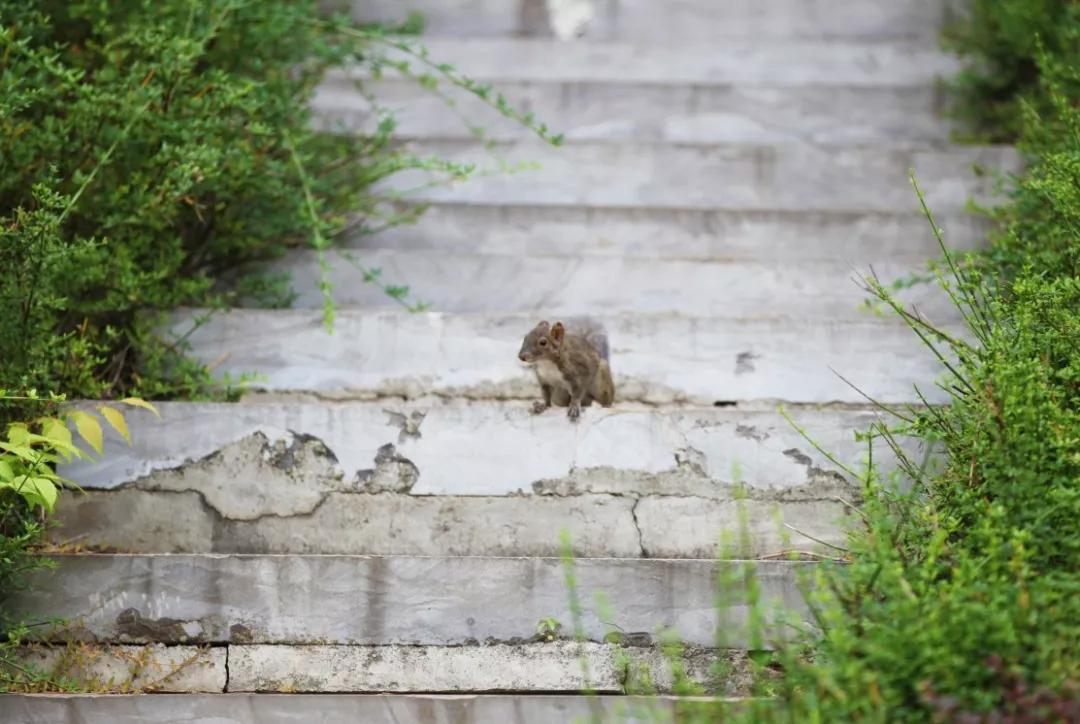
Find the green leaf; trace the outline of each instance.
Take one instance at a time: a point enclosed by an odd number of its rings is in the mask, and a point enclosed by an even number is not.
[[[10,481],[15,477],[14,469],[10,462],[4,460],[0,460],[0,482]]]
[[[97,409],[108,423],[131,445],[131,438],[127,424],[123,414],[114,408],[102,405]]]
[[[42,432],[44,437],[53,442],[62,444],[60,446],[73,446],[71,431],[63,420],[56,418],[44,418],[42,421]]]
[[[24,423],[12,423],[8,428],[8,440],[12,443],[18,445],[26,443],[29,432],[27,425]]]
[[[130,397],[120,400],[121,403],[149,410],[155,414],[160,419],[161,415],[154,405],[138,397]]]
[[[103,454],[103,434],[101,426],[96,417],[88,413],[81,411],[75,411],[69,414],[80,436],[99,454]]]
[[[11,488],[32,505],[41,504],[48,512],[52,512],[58,495],[58,487],[50,480],[43,477],[24,476],[7,483],[0,484],[0,486]]]

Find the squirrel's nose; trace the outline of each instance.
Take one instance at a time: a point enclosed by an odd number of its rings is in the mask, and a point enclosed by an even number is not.
[[[526,357],[525,357],[524,353],[519,353],[519,360],[523,361],[522,362],[526,361]]]

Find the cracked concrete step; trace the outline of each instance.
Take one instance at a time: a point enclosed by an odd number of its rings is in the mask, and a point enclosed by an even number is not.
[[[547,623],[558,630],[530,641],[457,646],[255,645],[235,644],[211,647],[150,645],[113,645],[78,642],[48,646],[34,644],[18,651],[18,664],[51,679],[75,682],[79,690],[100,693],[154,692],[197,693],[227,692],[358,693],[576,692],[588,689],[597,693],[621,694],[627,691],[671,692],[675,684],[672,661],[678,661],[686,678],[714,694],[737,696],[750,694],[751,674],[747,652],[692,647],[670,656],[641,636],[645,643],[580,643],[556,637],[568,635],[557,621]]]
[[[869,265],[850,260],[786,263],[676,261],[649,259],[470,254],[461,252],[373,250],[360,254],[325,251],[335,303],[341,308],[398,309],[401,303],[365,280],[366,268],[379,268],[385,281],[408,284],[413,294],[443,313],[482,313],[490,310],[494,299],[503,313],[528,312],[571,316],[584,310],[603,310],[607,313],[678,313],[687,310],[704,317],[741,319],[764,314],[775,317],[866,320],[868,296],[859,275],[869,275]],[[324,302],[320,254],[312,250],[296,251],[270,267],[273,271],[289,273],[294,294],[293,308],[322,309]],[[960,320],[960,312],[936,283],[918,285],[897,292],[898,299],[937,320]],[[885,283],[926,272],[925,268],[886,260],[873,264],[873,269]]]
[[[939,77],[951,77],[962,68],[959,61],[932,44],[901,42],[875,42],[795,40],[731,39],[719,44],[713,38],[703,42],[567,43],[552,40],[519,38],[431,38],[422,39],[432,62],[449,64],[476,82],[497,84],[501,82],[646,83],[715,86],[763,86],[777,88],[820,86],[823,93],[836,86],[895,87],[933,86]],[[410,61],[413,72],[439,75],[435,68],[399,51],[387,50],[390,57]],[[371,77],[368,66],[358,65],[339,71],[345,76],[360,79]]]
[[[905,38],[932,42],[956,5],[952,0],[917,0],[909,3],[890,0],[669,0],[661,4],[654,0],[594,1],[590,3],[564,3],[568,10],[581,5],[591,6],[591,19],[579,30],[586,40],[678,40],[709,42],[742,38],[781,39],[812,38],[875,40]],[[328,7],[350,10],[353,18],[361,22],[402,23],[411,11],[422,13],[425,36],[549,36],[553,30],[544,0],[362,0],[329,0]]]
[[[480,641],[507,642],[534,637],[540,619],[571,622],[564,562],[553,558],[176,555],[53,555],[57,569],[32,573],[27,590],[13,595],[7,604],[12,615],[69,621],[65,630],[38,635],[124,643],[361,644],[459,645]],[[807,616],[801,585],[818,564],[783,561],[736,562],[704,560],[618,559],[576,559],[573,564],[577,592],[584,603],[580,626],[586,640],[601,642],[610,631],[652,634],[668,628],[688,645],[745,648],[752,639],[748,628],[756,620],[772,620],[780,608],[795,616]],[[753,574],[766,606],[759,619],[749,612],[747,580]],[[598,611],[589,604],[600,591],[611,604]],[[765,642],[787,630],[771,628],[762,632]]]
[[[939,116],[943,93],[931,84],[913,87],[811,86],[784,87],[597,81],[503,81],[495,86],[518,110],[535,112],[539,120],[571,140],[628,140],[694,143],[755,143],[803,142],[826,145],[920,145],[948,142],[950,124]],[[393,111],[396,135],[409,138],[473,138],[474,128],[481,127],[485,138],[503,141],[530,137],[532,132],[519,123],[505,118],[470,93],[445,87],[441,96],[407,78],[361,81],[365,94],[356,88],[356,80],[342,73],[331,73],[317,89],[312,102],[317,126],[333,132],[373,133],[380,121],[366,94],[375,94],[379,109]],[[453,100],[453,111],[447,106],[447,97]]]
[[[101,693],[158,692],[209,693],[225,691],[228,679],[227,652],[225,647],[170,646],[162,644],[140,645],[102,645],[80,642],[52,646],[38,645],[25,647],[18,654],[19,663],[53,679],[73,682],[78,690]],[[0,716],[0,720],[11,722],[9,718]]]
[[[516,359],[522,338],[544,315],[454,315],[437,313],[373,312],[345,309],[337,312],[334,334],[327,334],[321,313],[308,310],[240,310],[210,314],[194,309],[174,315],[173,334],[187,334],[198,319],[204,323],[187,337],[193,355],[223,374],[259,373],[248,388],[357,398],[437,396],[482,399],[537,399],[536,377]],[[651,403],[690,402],[709,406],[764,399],[814,403],[864,403],[864,398],[830,370],[835,370],[874,398],[888,403],[918,401],[912,386],[917,383],[931,402],[947,401],[947,395],[932,385],[944,370],[907,327],[894,320],[838,321],[765,319],[723,320],[677,315],[599,315],[595,318],[606,327],[611,345],[617,404],[637,400]],[[943,327],[954,335],[962,332],[948,323]]]
[[[709,409],[675,411],[590,409],[576,427],[560,411],[536,418],[523,403],[270,403],[244,404],[160,403],[161,420],[140,412],[128,413],[139,434],[131,448],[110,432],[104,461],[63,466],[62,473],[89,491],[62,498],[51,537],[55,543],[137,552],[303,553],[403,555],[559,555],[559,530],[569,531],[577,556],[706,558],[720,554],[729,557],[756,557],[793,549],[826,552],[829,544],[842,545],[848,504],[861,494],[777,412]],[[839,461],[855,468],[866,449],[853,438],[879,418],[869,410],[794,410],[791,418]],[[883,449],[874,456],[886,471],[892,459]]]
[[[372,234],[353,232],[346,242],[353,249],[435,250],[460,253],[613,257],[694,261],[750,261],[758,263],[847,260],[874,261],[887,260],[915,265],[941,254],[928,222],[922,214],[871,212],[864,213],[696,210],[684,209],[553,206],[505,206],[474,204],[435,203],[415,223],[394,227]],[[965,251],[983,247],[989,227],[987,220],[965,213],[937,215],[950,249]]]
[[[273,694],[172,694],[109,696],[89,694],[10,694],[0,697],[0,719],[10,724],[161,724],[293,724],[310,721],[344,724],[387,722],[404,724],[565,724],[598,716],[628,724],[644,724],[668,719],[677,711],[684,715],[692,708],[718,717],[724,707],[739,706],[738,702],[668,697],[637,697],[570,695],[429,695],[345,694],[299,695]]]
[[[907,176],[913,168],[925,190],[928,205],[937,213],[952,213],[964,209],[972,198],[987,203],[995,198],[996,175],[985,171],[1017,172],[1021,162],[1015,149],[1004,147],[955,147],[904,149],[885,146],[829,148],[804,144],[750,145],[675,145],[671,144],[570,142],[557,148],[534,141],[495,143],[487,147],[477,142],[430,140],[405,144],[404,149],[421,157],[435,156],[452,162],[473,164],[482,172],[462,183],[446,183],[445,175],[423,170],[406,170],[376,185],[381,194],[411,200],[520,205],[638,206],[705,209],[868,212],[916,212],[920,207]],[[524,169],[509,175],[502,169]]]
[[[559,531],[571,533],[575,555],[612,557],[727,558],[785,557],[791,553],[832,556],[845,543],[844,526],[851,514],[842,501],[854,497],[817,500],[722,500],[685,496],[644,496],[638,499],[606,495],[515,497],[412,496],[393,493],[368,494],[330,493],[313,513],[232,520],[209,508],[196,491],[173,493],[126,488],[118,491],[95,491],[66,497],[56,511],[60,525],[50,530],[50,538],[59,544],[74,542],[87,549],[147,553],[206,553],[509,556],[556,556],[561,550]]]
[[[317,693],[410,692],[424,693],[517,692],[546,693],[592,691],[605,694],[621,694],[652,682],[652,692],[669,693],[675,686],[672,664],[659,647],[564,641],[455,646],[335,646],[229,645],[229,692],[313,692]],[[750,668],[746,653],[692,648],[673,658],[683,665],[687,679],[700,685],[707,691],[730,696],[749,694]],[[710,671],[715,666],[723,666],[728,673],[718,676]]]

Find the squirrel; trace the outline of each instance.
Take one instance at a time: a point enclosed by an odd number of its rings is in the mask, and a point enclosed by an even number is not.
[[[614,399],[614,386],[610,369],[608,341],[603,328],[590,321],[583,321],[574,326],[574,332],[568,332],[561,321],[552,325],[543,320],[524,337],[518,358],[533,367],[542,390],[543,400],[534,403],[532,410],[534,414],[541,414],[553,404],[568,407],[568,417],[575,422],[580,416],[582,406],[589,406],[594,399],[604,407],[610,407]]]

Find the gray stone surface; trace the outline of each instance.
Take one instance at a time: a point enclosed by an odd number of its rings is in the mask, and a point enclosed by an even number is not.
[[[378,192],[411,200],[512,204],[674,207],[698,209],[915,212],[920,207],[907,176],[912,168],[924,187],[928,205],[940,214],[963,210],[972,198],[983,203],[1003,198],[992,193],[997,181],[992,174],[976,174],[975,167],[1006,172],[1019,170],[1020,159],[1014,149],[1002,147],[950,147],[918,149],[846,146],[837,148],[807,144],[729,145],[569,142],[556,149],[539,141],[494,143],[488,148],[476,142],[430,140],[405,144],[407,151],[422,156],[436,156],[457,163],[473,163],[480,172],[466,182],[447,185],[445,173],[407,170],[377,185]],[[509,175],[501,170],[507,168],[520,170]]]
[[[573,692],[590,689],[598,693],[624,693],[628,688],[650,680],[658,692],[670,692],[675,681],[670,663],[658,648],[622,646],[588,642],[555,641],[467,646],[317,646],[234,645],[229,647],[229,692],[308,692],[331,693],[370,692]],[[687,678],[721,694],[732,695],[749,693],[748,667],[744,654],[733,658],[729,654],[693,648],[681,658]],[[714,688],[709,666],[722,660],[731,663],[732,674]]]
[[[117,696],[64,694],[0,696],[0,719],[9,724],[207,724],[306,724],[313,721],[341,724],[388,722],[405,724],[565,724],[598,715],[629,724],[656,722],[658,716],[671,717],[677,702],[680,710],[686,712],[688,699],[569,695],[377,695],[335,694],[311,695],[252,694]],[[717,706],[701,700],[699,706]]]
[[[561,551],[559,532],[566,529],[572,536],[575,555],[586,557],[663,557],[667,558],[756,557],[792,550],[831,553],[826,543],[841,544],[844,504],[835,500],[749,500],[742,502],[675,496],[630,497],[606,495],[478,497],[332,493],[312,513],[283,517],[269,514],[256,520],[228,520],[200,504],[195,493],[180,498],[134,488],[64,496],[56,512],[59,525],[49,531],[55,542],[71,541],[96,550],[151,553],[208,553],[513,556],[557,556]],[[729,542],[718,553],[717,544],[722,538]],[[784,527],[785,522],[810,538]]]
[[[227,680],[226,649],[221,647],[164,646],[159,644],[142,646],[106,646],[80,643],[52,647],[34,646],[25,648],[19,654],[19,663],[54,679],[71,682],[79,689],[101,693],[150,692],[224,692]]]
[[[467,76],[483,82],[582,82],[684,84],[711,86],[739,85],[777,88],[819,86],[823,93],[836,86],[905,87],[933,85],[938,77],[952,75],[961,67],[957,59],[942,52],[935,44],[900,42],[840,42],[788,39],[771,41],[758,38],[733,38],[719,44],[715,41],[667,43],[562,43],[554,40],[517,38],[443,38],[425,38],[424,43],[433,61],[451,64]],[[363,79],[370,76],[367,67],[359,66],[344,71],[350,77]],[[438,73],[413,61],[414,71]],[[398,54],[399,58],[410,60],[409,56]]]
[[[753,497],[785,496],[791,499],[816,499],[846,487],[831,474],[840,471],[820,453],[771,405],[761,409],[696,408],[659,410],[638,407],[588,408],[575,426],[558,407],[536,417],[525,402],[498,403],[430,400],[414,402],[338,403],[271,402],[230,403],[161,403],[161,420],[141,411],[128,413],[134,434],[131,448],[110,432],[103,460],[63,466],[61,472],[86,488],[114,488],[128,482],[143,490],[196,491],[219,515],[239,519],[311,513],[331,490],[378,492],[393,490],[420,495],[472,495],[609,493],[619,495],[686,495],[731,500],[741,486]],[[787,414],[838,461],[857,467],[867,448],[854,439],[853,430],[865,430],[880,417],[874,410],[798,408]],[[276,450],[301,437],[287,486],[274,477],[281,466],[259,455],[236,457],[227,452],[258,447]],[[414,434],[402,434],[400,417],[424,414]],[[251,481],[251,495],[233,494],[242,481]],[[883,467],[890,458],[880,449],[874,456]],[[340,488],[326,488],[327,479],[340,481]],[[262,480],[272,496],[256,490]]]
[[[921,214],[877,213],[744,212],[643,208],[629,209],[565,206],[496,206],[457,204],[437,204],[428,209],[416,224],[403,225],[374,234],[354,233],[348,241],[353,249],[438,250],[445,252],[529,255],[623,257],[642,259],[663,259],[797,263],[801,261],[848,261],[862,265],[883,259],[915,266],[941,253],[927,221]],[[938,215],[937,220],[951,249],[970,250],[984,245],[988,224],[972,214]],[[367,259],[363,251],[356,254],[362,263]]]
[[[652,403],[691,402],[704,405],[749,400],[785,400],[792,403],[863,403],[865,398],[831,371],[839,372],[868,395],[887,403],[918,401],[912,386],[918,384],[932,403],[948,400],[933,384],[944,370],[907,327],[893,319],[866,318],[863,322],[777,319],[721,320],[679,315],[605,315],[597,310],[581,310],[594,314],[606,326],[611,343],[617,405],[632,400]],[[215,314],[189,337],[194,356],[214,365],[217,373],[260,373],[250,388],[277,391],[309,391],[323,396],[360,398],[440,396],[495,399],[536,397],[536,378],[515,358],[523,336],[543,317],[543,313],[477,315],[339,310],[333,335],[327,334],[320,312],[305,310],[240,310]],[[176,314],[174,334],[186,334],[197,311]]]
[[[937,39],[938,26],[956,4],[951,0],[780,0],[669,0],[661,4],[653,0],[591,0],[596,11],[583,30],[583,39],[595,41],[626,40],[669,41],[673,38],[701,41],[750,37],[775,38],[888,39],[899,38],[922,39],[930,43]],[[425,19],[425,34],[438,36],[551,35],[551,24],[544,0],[326,0],[325,6],[350,10],[355,19],[365,22],[401,23],[411,10],[420,12]]]
[[[328,251],[335,302],[344,307],[397,309],[400,303],[372,284],[364,284],[364,270],[352,262],[381,269],[384,279],[407,281],[416,294],[444,313],[479,313],[489,310],[494,299],[502,311],[573,315],[583,310],[603,310],[607,313],[676,313],[688,311],[715,319],[749,319],[766,311],[776,317],[865,320],[868,296],[858,276],[871,273],[852,258],[820,262],[781,263],[676,261],[647,259],[541,256],[522,257],[510,254],[474,254],[435,251],[407,252],[389,250],[365,252],[361,257],[349,252]],[[297,296],[292,306],[297,308],[322,309],[323,301],[319,255],[306,249],[291,254],[272,268],[289,273]],[[900,291],[896,296],[905,304],[914,305],[932,319],[960,320],[960,313],[939,285],[931,283]],[[925,271],[925,267],[886,262],[873,265],[876,273],[885,283]]]
[[[930,84],[911,87],[854,87],[838,85],[823,93],[821,87],[774,87],[700,84],[502,81],[496,87],[516,109],[531,110],[551,128],[573,140],[671,141],[685,143],[756,143],[805,142],[821,144],[881,144],[891,146],[947,142],[950,125],[939,116],[942,94]],[[395,135],[402,137],[471,138],[471,126],[482,126],[486,138],[504,140],[528,137],[532,132],[519,123],[503,117],[470,93],[442,86],[461,122],[448,113],[446,98],[432,93],[411,79],[389,78],[378,81],[363,81],[363,90],[376,96],[379,108],[392,110],[396,121]],[[333,131],[370,132],[376,129],[379,117],[357,87],[357,81],[341,73],[331,73],[318,89],[312,102],[318,126]]]
[[[551,558],[170,555],[93,555],[55,555],[57,569],[31,575],[29,589],[10,600],[11,612],[67,620],[66,636],[121,642],[351,644],[461,644],[473,641],[505,642],[533,636],[541,618],[571,621],[563,561]],[[801,615],[805,610],[798,579],[815,565],[775,560],[750,563],[697,560],[624,559],[577,559],[574,564],[577,590],[583,602],[582,631],[589,640],[600,641],[609,630],[652,633],[669,628],[686,643],[704,646],[720,645],[735,648],[746,646],[748,613],[744,569],[754,570],[764,600]],[[614,610],[597,612],[590,602],[602,591]]]

